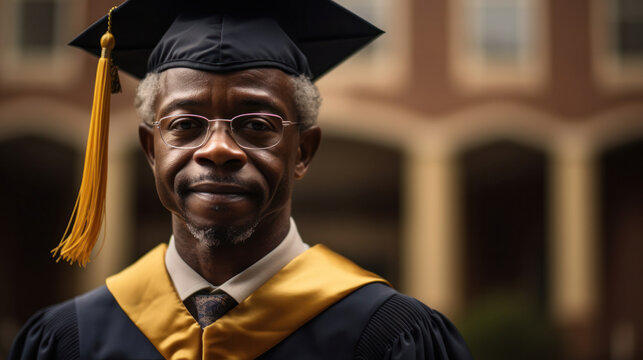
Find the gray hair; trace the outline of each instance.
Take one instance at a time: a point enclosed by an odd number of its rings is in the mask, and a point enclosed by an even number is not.
[[[160,73],[150,72],[141,80],[137,88],[134,102],[139,118],[146,124],[151,125],[155,119],[155,106],[156,100],[160,91]]]
[[[293,92],[293,96],[297,113],[298,121],[300,130],[306,129],[316,124],[320,106],[322,99],[318,89],[306,75],[290,76]],[[142,121],[147,124],[152,124],[155,119],[155,103],[160,92],[160,73],[149,72],[146,76],[139,84],[136,93],[134,104],[138,114]]]
[[[316,124],[322,99],[318,89],[306,75],[292,76],[291,79],[293,90],[293,96],[298,117],[300,131],[306,129]]]

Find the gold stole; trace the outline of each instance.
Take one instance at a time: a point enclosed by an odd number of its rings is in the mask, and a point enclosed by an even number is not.
[[[254,359],[279,343],[296,330],[330,306],[364,285],[373,282],[387,282],[376,275],[366,271],[322,245],[316,245],[295,258],[252,294],[229,312],[202,331],[198,324],[184,306],[173,286],[164,263],[166,244],[161,244],[125,270],[107,279],[107,287],[126,314],[166,359]]]

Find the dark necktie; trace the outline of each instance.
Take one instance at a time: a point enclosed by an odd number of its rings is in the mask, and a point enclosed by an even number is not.
[[[196,313],[196,320],[203,329],[214,322],[235,306],[238,304],[231,296],[226,293],[218,290],[217,292],[204,294],[205,293],[197,293],[191,296],[194,302]]]

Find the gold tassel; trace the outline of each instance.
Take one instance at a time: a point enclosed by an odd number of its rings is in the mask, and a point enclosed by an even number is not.
[[[107,178],[108,135],[109,121],[110,94],[112,89],[112,73],[114,69],[111,60],[111,52],[116,42],[111,32],[111,15],[115,7],[110,10],[108,17],[108,30],[100,40],[102,52],[98,63],[95,86],[89,133],[87,143],[82,180],[79,192],[71,217],[60,244],[51,251],[57,262],[62,259],[72,264],[77,261],[84,268],[90,260],[92,250],[100,234],[105,214],[105,205]]]

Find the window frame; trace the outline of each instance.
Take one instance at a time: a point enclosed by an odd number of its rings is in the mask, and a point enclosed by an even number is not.
[[[643,88],[643,53],[639,56],[628,59],[624,59],[619,53],[617,49],[616,37],[618,36],[618,31],[614,25],[618,23],[613,18],[615,10],[611,6],[617,6],[616,2],[609,0],[592,0],[590,12],[591,33],[593,53],[594,74],[598,82],[603,86],[609,90],[617,90],[638,89]]]
[[[521,90],[526,92],[539,90],[545,83],[548,69],[548,33],[547,4],[541,0],[521,0],[519,7],[523,9],[517,17],[524,18],[522,22],[526,28],[520,31],[524,37],[522,46],[518,45],[519,53],[515,56],[516,62],[501,61],[488,61],[480,50],[484,48],[480,41],[481,37],[477,36],[475,26],[476,11],[485,7],[484,1],[496,3],[516,4],[516,0],[450,0],[449,5],[449,14],[450,24],[449,39],[450,71],[455,81],[462,89],[475,92],[486,91],[490,89],[500,89]],[[520,20],[516,26],[520,27]]]
[[[375,19],[367,19],[379,28],[386,32],[379,37],[365,48],[361,50],[321,78],[318,84],[329,92],[339,91],[344,92],[354,87],[365,86],[388,89],[401,87],[410,81],[409,69],[411,62],[410,56],[411,26],[408,20],[410,16],[410,4],[412,0],[336,0],[337,3],[360,16],[367,17],[352,1],[360,1],[365,4],[376,2],[383,5],[383,9],[379,9]]]
[[[67,83],[70,79],[81,75],[78,69],[83,58],[67,45],[67,43],[83,25],[86,3],[81,0],[53,0],[57,2],[53,22],[53,44],[50,50],[25,49],[20,46],[19,32],[23,25],[21,3],[39,1],[37,0],[8,0],[1,3],[0,8],[1,16],[0,39],[3,45],[3,50],[0,56],[0,74],[4,83],[10,86],[21,85],[44,85],[61,86]]]

